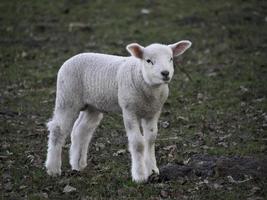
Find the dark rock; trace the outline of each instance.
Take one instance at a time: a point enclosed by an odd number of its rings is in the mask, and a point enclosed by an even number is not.
[[[250,176],[254,178],[263,179],[267,177],[267,158],[258,159],[251,157],[239,157],[237,156],[231,157],[203,155],[193,155],[190,160],[186,165],[178,164],[172,164],[170,163],[160,168],[160,174],[158,178],[154,176],[151,180],[162,181],[176,180],[180,182],[181,178],[188,177],[199,176],[197,177],[205,178],[214,176],[219,177],[226,177],[231,176],[236,181],[244,180],[245,177]]]
[[[199,176],[204,178],[212,176],[214,173],[214,169],[216,165],[216,160],[218,159],[214,156],[200,155],[195,155],[193,156],[192,156],[191,160],[189,163],[189,164],[193,169],[195,175]]]
[[[183,177],[187,176],[192,172],[193,168],[189,166],[183,165],[173,164],[169,164],[160,168],[160,180],[165,181],[176,179],[179,177]]]
[[[222,157],[216,161],[216,175],[219,176],[231,176],[236,180],[243,180],[245,175],[249,175],[255,178],[260,178],[267,177],[267,160],[266,158],[261,160],[250,157],[239,157],[235,157],[226,158],[228,157]]]

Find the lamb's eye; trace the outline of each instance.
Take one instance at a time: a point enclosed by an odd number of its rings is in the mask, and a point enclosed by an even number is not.
[[[149,59],[147,59],[146,62],[152,64],[153,66],[153,62]]]
[[[174,61],[173,60],[173,58],[170,58],[170,62]]]

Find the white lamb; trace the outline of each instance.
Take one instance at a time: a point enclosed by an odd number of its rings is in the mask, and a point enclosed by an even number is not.
[[[73,170],[81,170],[85,168],[87,164],[87,152],[89,143],[96,128],[99,124],[103,116],[102,112],[122,112],[125,128],[127,133],[132,165],[131,169],[133,182],[145,182],[153,172],[159,173],[155,156],[155,142],[158,130],[157,125],[158,119],[160,115],[162,107],[168,96],[169,91],[168,85],[173,75],[173,57],[184,53],[191,45],[190,41],[184,40],[171,45],[153,44],[143,47],[136,43],[127,45],[127,49],[132,56],[128,57],[91,53],[85,53],[79,54],[71,58],[64,63],[58,73],[57,82],[57,88],[55,108],[52,120],[48,123],[49,135],[48,148],[46,166],[48,174],[53,176],[61,174],[61,152],[67,136],[71,133],[70,163]],[[141,133],[140,127],[142,127],[143,133]]]

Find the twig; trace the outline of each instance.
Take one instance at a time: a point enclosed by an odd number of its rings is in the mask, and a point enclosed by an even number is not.
[[[182,67],[181,66],[179,63],[175,62],[175,68],[177,66],[181,72],[182,72],[188,77],[190,81],[194,81],[193,80],[189,73]]]

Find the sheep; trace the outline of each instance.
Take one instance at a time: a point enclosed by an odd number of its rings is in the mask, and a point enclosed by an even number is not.
[[[58,73],[57,80],[56,101],[52,120],[46,123],[49,131],[47,157],[45,164],[48,175],[55,176],[61,174],[61,152],[67,136],[71,133],[70,163],[73,170],[82,171],[87,165],[87,152],[89,144],[95,130],[99,124],[103,117],[103,113],[110,112],[121,112],[128,139],[128,146],[131,156],[131,168],[132,180],[138,183],[147,181],[148,177],[153,173],[159,174],[159,170],[156,163],[155,150],[155,142],[158,130],[157,124],[163,105],[167,98],[169,93],[168,84],[171,80],[174,72],[173,61],[173,57],[183,54],[191,45],[191,41],[183,40],[170,45],[154,44],[144,47],[136,43],[129,44],[126,48],[131,55],[127,57],[94,53],[82,53],[72,57],[63,64]]]

